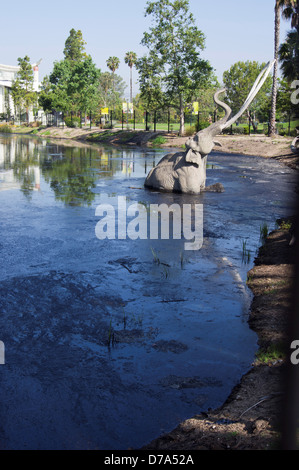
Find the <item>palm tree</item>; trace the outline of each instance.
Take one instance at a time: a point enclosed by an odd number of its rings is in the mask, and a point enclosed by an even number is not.
[[[114,76],[115,72],[119,67],[120,61],[117,57],[113,56],[111,58],[110,56],[106,62],[106,63],[108,67],[112,72],[113,76],[113,92],[114,90]]]
[[[129,65],[130,69],[130,103],[134,102],[133,101],[132,86],[132,69],[135,64],[137,60],[137,56],[135,52],[129,51],[131,52],[127,52],[125,56],[125,63]]]
[[[283,4],[284,8],[282,14],[285,19],[290,19],[291,21],[291,26],[292,28],[296,28],[299,34],[299,4],[298,0],[286,0]]]
[[[296,29],[297,33],[297,42],[295,46],[295,53],[294,57],[295,63],[295,68],[297,76],[295,77],[298,78],[299,76],[299,0],[288,0],[287,5],[283,11],[283,17],[286,19],[290,19],[291,21],[291,27]]]
[[[297,79],[298,75],[298,70],[296,66],[296,62],[295,62],[298,45],[298,35],[297,31],[289,31],[287,35],[286,39],[284,43],[280,45],[279,50],[279,60],[281,64],[281,69],[283,78],[284,78],[290,83]]]
[[[274,53],[274,57],[276,61],[274,65],[273,78],[272,96],[270,117],[269,124],[269,136],[274,136],[276,128],[276,112],[277,90],[278,61],[279,55],[280,29],[280,19],[282,14],[287,18],[292,17],[292,21],[294,24],[298,24],[298,17],[296,16],[298,11],[298,0],[275,0],[275,28]]]
[[[274,57],[276,61],[274,65],[273,78],[272,92],[271,109],[270,114],[268,135],[271,137],[275,135],[276,127],[276,113],[277,91],[277,87],[278,65],[278,56],[280,37],[280,29],[281,7],[281,0],[275,0],[275,21],[274,44]]]

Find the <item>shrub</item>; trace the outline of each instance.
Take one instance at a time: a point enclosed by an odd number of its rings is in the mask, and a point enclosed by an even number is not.
[[[37,128],[41,126],[41,122],[39,121],[33,121],[35,122],[30,122],[28,126],[28,127],[33,128]]]
[[[164,138],[166,137],[164,137],[160,135],[161,136],[157,136],[152,142],[152,145],[155,146],[156,146],[166,143],[167,140]]]
[[[196,127],[196,132],[200,132],[199,131],[206,128],[210,126],[211,123],[209,121],[201,120],[197,123],[196,124],[195,129]]]
[[[195,126],[189,126],[191,127],[186,127],[185,130],[184,135],[188,137],[194,135],[196,131],[196,130]]]
[[[80,125],[80,118],[76,117],[66,117],[64,120],[66,126],[72,128],[78,128]]]
[[[237,126],[239,127],[234,127],[233,130],[233,134],[243,135],[244,133],[244,127],[242,126]]]
[[[9,125],[5,124],[0,124],[0,133],[11,133],[12,131],[11,127]]]

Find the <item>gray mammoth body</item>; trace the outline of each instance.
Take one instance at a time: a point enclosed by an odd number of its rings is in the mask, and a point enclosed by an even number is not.
[[[197,194],[205,188],[206,172],[206,157],[200,159],[198,163],[194,164],[190,162],[186,161],[186,156],[185,152],[180,152],[178,153],[165,155],[160,161],[156,167],[151,170],[146,179],[145,186],[149,188],[153,188],[162,191],[189,193]]]
[[[224,129],[230,127],[243,113],[249,106],[264,83],[272,68],[275,61],[268,63],[257,78],[244,104],[238,113],[234,117],[230,119],[232,111],[228,105],[220,101],[218,97],[222,93],[226,91],[225,89],[218,90],[214,96],[214,102],[225,110],[225,116],[220,120],[209,126],[209,127],[198,132],[195,136],[188,139],[185,144],[186,150],[181,152],[165,155],[156,166],[149,173],[144,184],[146,188],[162,191],[196,194],[208,189],[206,186],[206,175],[207,157],[216,145],[222,146],[215,139]]]

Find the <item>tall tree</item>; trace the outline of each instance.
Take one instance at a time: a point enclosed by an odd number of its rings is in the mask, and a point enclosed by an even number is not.
[[[115,72],[119,67],[120,62],[119,58],[118,58],[114,56],[110,56],[106,62],[106,63],[108,67],[112,72],[113,76],[113,90],[114,88],[114,82]]]
[[[70,31],[70,35],[66,41],[66,46],[64,50],[65,59],[54,63],[53,70],[49,76],[44,79],[39,100],[40,105],[42,105],[44,110],[54,109],[68,114],[72,113],[95,111],[99,104],[99,94],[98,90],[100,77],[100,71],[93,62],[91,56],[84,53],[84,43],[81,31],[75,31],[74,29]]]
[[[298,32],[299,24],[299,11],[298,0],[275,0],[275,15],[274,42],[274,57],[276,61],[274,65],[273,75],[272,96],[271,109],[269,123],[269,136],[274,136],[276,131],[276,112],[277,90],[278,64],[279,54],[280,36],[280,32],[281,14],[288,19],[292,18],[292,26],[296,27]],[[297,46],[296,63],[299,64],[299,55],[298,48]]]
[[[135,52],[131,51],[130,51],[126,53],[125,58],[125,62],[130,68],[130,103],[133,103],[133,94],[132,87],[133,89],[132,82],[132,70],[137,60],[137,56]]]
[[[298,33],[299,33],[299,4],[298,0],[281,0],[281,6],[283,7],[283,11],[282,14],[285,19],[291,20],[291,26],[292,28],[296,28]]]
[[[266,64],[264,63],[261,64],[255,61],[247,61],[245,62],[238,62],[232,65],[229,70],[224,72],[223,77],[223,81],[224,85],[227,89],[227,102],[232,109],[234,115],[240,110],[248,95],[254,82]],[[257,116],[260,114],[265,115],[265,106],[269,115],[271,92],[272,78],[268,77],[265,83],[252,103],[249,110],[247,108],[247,116],[251,121],[251,122],[254,127],[254,121],[251,117],[251,112]]]
[[[18,58],[19,69],[16,75],[16,78],[13,83],[11,91],[12,93],[13,99],[15,99],[21,109],[22,105],[26,110],[27,123],[29,124],[29,109],[37,99],[37,93],[33,90],[34,76],[33,70],[32,66],[30,62],[30,59],[27,55],[23,58]]]
[[[141,58],[136,64],[140,77],[140,85],[141,95],[147,99],[151,97],[157,101],[162,100],[172,106],[178,107],[180,115],[180,135],[184,135],[184,111],[187,103],[191,101],[195,91],[207,82],[212,71],[209,62],[200,58],[200,53],[205,47],[205,36],[196,26],[194,16],[189,12],[189,0],[160,0],[153,2],[147,2],[145,16],[152,16],[154,25],[144,35],[141,43],[149,49],[148,55]]]
[[[276,59],[274,66],[273,74],[272,95],[271,108],[269,122],[269,129],[268,131],[269,137],[274,136],[276,131],[276,112],[277,90],[278,64],[278,55],[280,40],[280,28],[281,8],[282,4],[281,0],[275,0],[275,18],[274,41],[274,59]]]
[[[296,30],[288,32],[285,42],[280,45],[279,50],[279,61],[281,66],[282,76],[290,83],[295,80],[299,77],[298,69],[296,65],[296,56],[298,52],[298,34]]]
[[[126,88],[126,85],[123,79],[119,75],[115,74],[113,79],[113,74],[109,72],[105,72],[101,74],[99,82],[99,91],[101,98],[101,104],[105,107],[111,108],[114,105],[118,103],[120,104],[120,99],[124,97],[124,93]]]
[[[65,42],[64,55],[66,59],[72,62],[77,62],[86,58],[85,47],[86,42],[83,40],[83,36],[81,30],[76,31],[73,27],[70,31],[69,35]]]
[[[294,59],[297,77],[298,79],[299,75],[299,0],[286,0],[286,5],[284,9],[283,10],[282,14],[285,19],[291,20],[291,27],[296,29],[297,33],[297,40]]]

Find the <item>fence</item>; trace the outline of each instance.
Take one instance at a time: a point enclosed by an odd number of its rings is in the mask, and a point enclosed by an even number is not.
[[[168,110],[167,112],[159,111],[151,111],[153,112],[146,111],[142,114],[134,112],[132,114],[128,114],[122,111],[121,120],[118,122],[113,120],[113,113],[111,113],[109,122],[114,127],[122,128],[122,130],[127,129],[153,131],[155,132],[161,130],[171,132],[177,132],[180,127],[180,118],[179,114],[174,112],[174,110]],[[191,127],[190,128],[198,129],[204,122],[207,127],[213,120],[207,113],[201,113],[196,115],[191,113],[184,113],[185,128]]]

